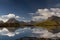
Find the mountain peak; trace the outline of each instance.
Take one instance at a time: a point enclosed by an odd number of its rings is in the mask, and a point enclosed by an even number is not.
[[[58,20],[56,19],[60,20],[60,17],[56,16],[52,16],[47,19],[52,20]]]
[[[19,21],[14,18],[10,18],[7,22],[8,23],[19,23]]]

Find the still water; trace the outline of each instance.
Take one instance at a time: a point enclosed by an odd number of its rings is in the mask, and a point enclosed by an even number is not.
[[[24,37],[31,37],[44,38],[58,38],[56,37],[60,38],[60,32],[58,33],[52,34],[54,33],[49,32],[47,29],[39,27],[32,28],[30,27],[26,27],[22,28],[19,28],[14,31],[13,32],[14,29],[14,27],[12,31],[10,31],[11,29],[9,31],[8,28],[4,28],[0,29],[0,40],[14,40]]]

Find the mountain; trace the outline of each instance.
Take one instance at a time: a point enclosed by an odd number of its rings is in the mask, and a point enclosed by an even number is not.
[[[49,16],[48,20],[55,21],[59,26],[60,24],[60,17],[54,16],[50,17]]]
[[[4,27],[19,27],[20,26],[19,21],[14,18],[10,18],[5,24],[4,22]]]
[[[56,32],[60,32],[60,17],[54,16],[49,17],[47,20],[46,20],[42,22],[39,22],[35,24],[34,25],[46,28],[50,31],[51,29],[52,31],[50,32],[58,33]]]
[[[53,28],[51,32],[58,33],[56,32],[60,32],[60,17],[54,16],[50,17],[49,16],[48,20],[55,21],[56,25],[55,24],[55,28]],[[52,25],[52,27],[53,27],[53,26]]]
[[[5,23],[2,21],[0,21],[0,24]]]
[[[55,16],[51,16],[53,17],[50,17],[46,20],[42,22],[38,22],[42,25],[45,26],[60,26],[60,17]]]
[[[10,18],[6,23],[19,23],[19,21],[14,18]]]
[[[0,27],[2,27],[4,23],[3,21],[0,21]]]
[[[11,27],[15,27],[26,26],[24,25],[28,24],[23,21],[19,21],[14,18],[10,18],[5,24],[5,26]],[[6,25],[7,24],[9,25]]]

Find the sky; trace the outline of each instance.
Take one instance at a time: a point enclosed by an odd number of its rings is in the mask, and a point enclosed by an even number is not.
[[[16,15],[20,17],[20,20],[32,20],[33,17],[34,19],[34,16],[31,15],[35,15],[35,17],[37,16],[36,11],[37,13],[38,9],[43,9],[56,8],[60,8],[60,0],[0,0],[0,18],[1,20],[1,16],[7,15],[11,14]],[[40,15],[39,14],[39,16],[40,16]],[[40,19],[40,18],[39,17],[39,19]]]

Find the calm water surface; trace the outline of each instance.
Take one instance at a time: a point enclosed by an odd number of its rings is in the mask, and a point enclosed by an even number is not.
[[[30,27],[19,28],[21,27],[17,28],[0,28],[0,40],[14,40],[24,37],[31,37],[44,38],[55,38],[60,37],[60,32],[55,34],[52,33],[47,30],[47,29],[39,27],[32,28]]]

